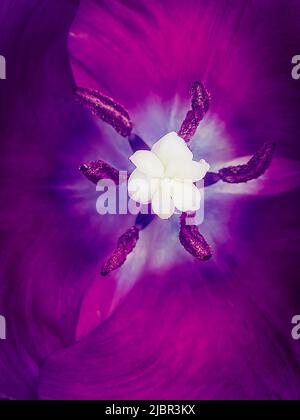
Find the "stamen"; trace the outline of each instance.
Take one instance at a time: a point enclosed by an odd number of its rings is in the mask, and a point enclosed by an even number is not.
[[[137,135],[132,133],[129,137],[129,139],[128,137],[129,143],[133,152],[135,152],[139,150],[150,150],[149,146],[144,142],[141,137],[137,136]]]
[[[104,264],[102,268],[101,275],[105,276],[122,266],[126,260],[128,255],[133,251],[136,245],[139,238],[139,228],[136,226],[134,226],[129,229],[119,238],[116,249],[113,252],[111,256]]]
[[[151,213],[150,208],[151,210],[151,206],[148,207],[149,212],[150,213],[146,214],[139,213],[136,218],[135,225],[139,230],[142,230],[146,228],[156,217],[156,215]]]
[[[118,133],[124,137],[128,137],[132,130],[133,125],[131,121],[128,113],[124,107],[117,103],[111,98],[102,94],[98,91],[84,88],[78,88],[75,90],[75,94],[79,102],[87,107],[92,113],[94,115],[100,118],[105,122],[111,125]]]
[[[235,166],[224,168],[219,171],[220,178],[225,182],[230,183],[241,183],[256,179],[262,175],[268,168],[271,162],[275,148],[276,147],[275,143],[265,143],[254,155],[247,164]]]
[[[119,171],[111,166],[107,163],[101,160],[99,160],[82,165],[79,169],[85,176],[88,179],[96,185],[100,180],[105,179],[109,179],[113,181],[117,186],[119,183]]]
[[[215,184],[219,181],[220,181],[220,175],[217,173],[211,172],[207,172],[207,173],[204,179],[204,186],[205,188]]]
[[[192,110],[188,111],[186,116],[178,133],[178,135],[182,138],[188,143],[194,135],[200,123],[203,119],[209,108],[210,102],[210,96],[203,84],[199,82],[195,82],[192,87],[191,94],[191,98]]]
[[[211,249],[204,238],[200,233],[198,227],[195,225],[190,225],[186,224],[187,218],[190,217],[187,213],[182,213],[180,220],[181,225],[180,230],[179,239],[181,243],[186,250],[188,252],[194,257],[202,261],[210,259],[212,255]]]

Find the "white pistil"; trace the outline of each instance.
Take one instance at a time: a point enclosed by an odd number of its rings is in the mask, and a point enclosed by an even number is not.
[[[136,152],[129,158],[136,167],[136,169],[131,175],[128,182],[128,188],[129,196],[135,201],[142,204],[151,203],[153,212],[163,219],[168,219],[174,214],[176,207],[180,212],[194,211],[199,210],[201,198],[200,192],[194,183],[204,178],[209,168],[209,164],[203,159],[198,162],[193,160],[193,154],[183,139],[178,136],[175,132],[171,132],[156,142],[150,151],[141,150]]]

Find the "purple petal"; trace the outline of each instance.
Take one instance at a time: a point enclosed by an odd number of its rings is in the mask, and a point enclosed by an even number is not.
[[[92,113],[94,115],[100,118],[105,122],[109,124],[120,134],[124,137],[129,136],[132,130],[132,123],[130,119],[129,115],[125,108],[118,104],[111,98],[102,94],[95,90],[84,88],[77,88],[75,92],[76,96],[81,104],[85,105]]]
[[[219,175],[222,181],[235,184],[246,182],[257,178],[264,174],[270,165],[275,149],[275,143],[265,143],[255,154],[249,161],[247,164],[243,165],[233,166],[219,170]]]
[[[179,136],[183,138],[188,143],[194,135],[200,123],[203,119],[209,108],[210,100],[210,96],[208,92],[202,83],[196,82],[193,85],[191,92],[191,96],[192,110],[188,111],[186,116],[178,133]]]

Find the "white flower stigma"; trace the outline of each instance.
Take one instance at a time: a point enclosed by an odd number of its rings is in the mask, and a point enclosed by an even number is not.
[[[139,203],[144,204],[151,203],[153,212],[163,219],[168,219],[173,215],[176,209],[182,212],[193,211],[197,211],[200,207],[201,195],[199,190],[194,183],[204,178],[209,169],[209,164],[203,159],[198,162],[193,160],[193,156],[192,152],[188,147],[185,141],[181,138],[175,132],[171,132],[156,142],[150,151],[141,150],[134,153],[129,159],[137,167],[131,175],[128,182],[128,191],[130,198]]]

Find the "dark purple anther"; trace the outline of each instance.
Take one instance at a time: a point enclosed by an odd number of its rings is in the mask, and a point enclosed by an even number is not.
[[[200,233],[198,227],[195,225],[190,225],[186,224],[187,219],[189,215],[185,213],[182,213],[180,220],[181,225],[180,230],[179,238],[181,243],[186,250],[188,252],[194,257],[202,261],[210,259],[212,255],[211,248],[207,243],[204,238]]]
[[[111,166],[107,163],[101,160],[99,160],[91,163],[82,165],[79,169],[86,177],[88,179],[95,184],[97,184],[100,180],[104,179],[108,179],[112,180],[117,186],[119,183],[119,171]]]
[[[200,123],[203,119],[209,108],[210,100],[210,96],[203,84],[199,82],[195,82],[192,87],[191,94],[191,100],[192,108],[187,114],[178,133],[178,135],[182,138],[188,143],[194,135]]]
[[[124,137],[128,137],[131,133],[133,126],[128,113],[122,106],[117,103],[111,98],[102,94],[98,91],[84,88],[78,88],[75,90],[75,94],[80,103],[86,106],[92,113],[94,115],[100,118],[105,122],[111,125],[118,133]]]
[[[139,227],[134,226],[129,229],[119,238],[116,249],[113,252],[111,256],[104,264],[102,268],[101,275],[104,276],[108,275],[111,272],[117,269],[124,264],[126,260],[128,255],[132,252],[136,245],[139,238]]]
[[[249,181],[257,178],[261,176],[268,168],[271,162],[275,148],[276,147],[275,143],[265,143],[255,154],[249,161],[247,164],[235,166],[224,168],[219,171],[220,178],[225,182],[230,183],[241,183]]]

